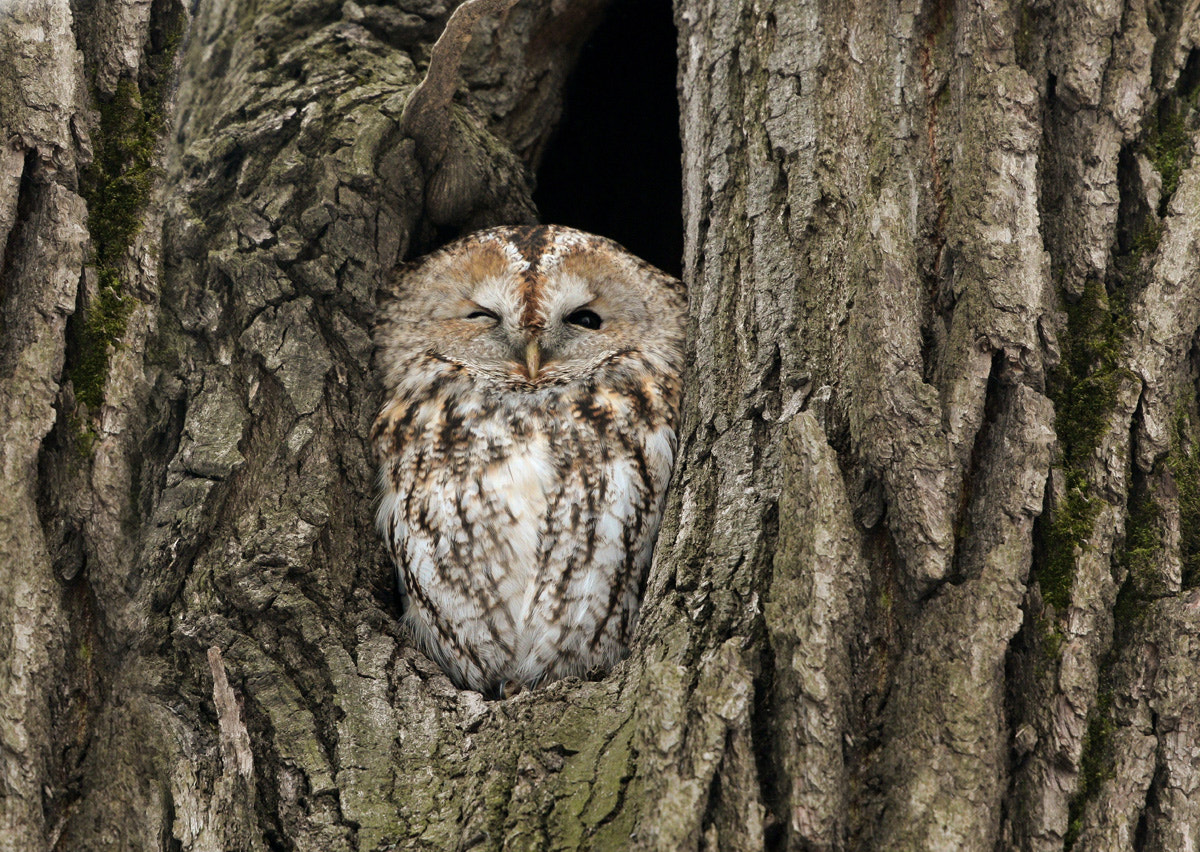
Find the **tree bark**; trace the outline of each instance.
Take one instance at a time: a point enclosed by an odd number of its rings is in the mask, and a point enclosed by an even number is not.
[[[568,680],[500,702],[457,689],[399,633],[393,573],[373,529],[374,472],[366,438],[380,398],[372,368],[371,323],[397,263],[475,226],[537,220],[530,184],[559,114],[564,81],[606,0],[402,0],[397,6],[335,1],[15,0],[0,13],[0,159],[0,428],[0,751],[0,850],[754,849],[1184,850],[1200,842],[1200,511],[1200,163],[1192,155],[1200,119],[1200,14],[1181,2],[856,2],[676,0],[691,354],[678,465],[632,655],[602,681]]]

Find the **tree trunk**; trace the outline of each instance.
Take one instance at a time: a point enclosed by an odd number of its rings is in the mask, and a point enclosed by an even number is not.
[[[1200,13],[1185,3],[814,3],[807,0],[676,0],[683,159],[684,278],[690,290],[690,360],[680,458],[631,657],[600,682],[565,681],[500,702],[457,689],[399,633],[393,573],[373,529],[374,472],[366,437],[378,404],[370,328],[395,264],[472,227],[536,220],[531,178],[551,141],[568,75],[607,0],[406,0],[379,6],[345,0],[11,0],[0,16],[0,162],[0,476],[0,850],[774,849],[1185,850],[1200,844],[1200,348],[1200,161],[1191,157],[1200,121]]]

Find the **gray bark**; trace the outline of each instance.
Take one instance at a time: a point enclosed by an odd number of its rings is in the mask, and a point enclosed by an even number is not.
[[[0,461],[0,849],[965,849],[1188,849],[1199,843],[1200,414],[1194,339],[1200,326],[1200,159],[1193,165],[1200,77],[1200,14],[1185,4],[1032,2],[825,3],[676,0],[691,363],[678,464],[634,651],[603,681],[565,681],[497,703],[455,688],[399,634],[392,573],[372,528],[373,471],[366,438],[377,404],[370,328],[393,266],[457,230],[536,219],[529,183],[559,113],[563,84],[603,0],[479,0],[447,28],[454,2],[227,2],[18,0],[0,12],[0,244]]]
[[[780,499],[773,573],[753,568],[742,599],[765,593],[773,712],[762,800],[779,820],[786,848],[1049,849],[1190,848],[1199,830],[1190,793],[1195,760],[1178,751],[1198,696],[1190,686],[1167,698],[1153,675],[1156,654],[1185,671],[1194,657],[1187,629],[1172,620],[1196,595],[1180,570],[1196,520],[1181,474],[1194,476],[1196,285],[1193,143],[1197,20],[1194,10],[1138,4],[774,4],[680,3],[688,280],[693,288],[698,391],[680,485],[686,507],[700,461],[742,475],[737,487],[718,477],[707,493],[730,494],[732,526],[749,543],[772,535],[771,501]],[[800,393],[824,430],[841,474],[810,483],[822,446],[804,425],[804,470],[772,456]]]

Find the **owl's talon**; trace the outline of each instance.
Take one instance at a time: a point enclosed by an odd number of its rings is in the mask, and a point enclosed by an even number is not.
[[[499,696],[501,700],[506,700],[514,697],[525,691],[523,684],[521,682],[512,680],[501,681],[498,691]]]

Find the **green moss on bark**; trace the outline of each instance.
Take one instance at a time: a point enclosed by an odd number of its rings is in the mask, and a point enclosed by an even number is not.
[[[80,190],[88,209],[88,227],[92,244],[92,259],[97,275],[97,291],[71,323],[69,332],[72,345],[68,372],[77,400],[94,412],[103,401],[111,354],[122,342],[135,302],[124,279],[123,263],[140,229],[156,173],[154,160],[157,143],[165,127],[164,108],[166,81],[183,30],[180,18],[167,35],[163,49],[147,57],[147,77],[151,82],[143,88],[129,78],[120,79],[110,99],[95,95],[100,122],[93,135],[97,142],[93,163],[81,174]]]
[[[1068,807],[1068,826],[1064,842],[1064,850],[1071,850],[1078,839],[1083,827],[1083,819],[1087,805],[1097,797],[1104,782],[1116,776],[1112,756],[1112,738],[1116,728],[1111,713],[1113,696],[1111,684],[1102,684],[1097,700],[1088,717],[1088,725],[1081,751],[1079,782],[1076,793]]]
[[[72,323],[73,360],[69,372],[77,400],[93,411],[102,403],[111,353],[123,338],[133,306],[121,270],[121,263],[141,227],[141,216],[149,197],[153,176],[153,154],[162,123],[159,104],[152,99],[149,104],[133,81],[122,78],[111,100],[99,102],[98,144],[93,164],[82,174],[81,192],[88,205],[88,223],[97,278],[97,292]]]
[[[1198,87],[1193,83],[1163,100],[1158,111],[1157,120],[1148,126],[1143,151],[1162,179],[1162,189],[1158,211],[1160,216],[1165,214],[1167,205],[1178,187],[1181,176],[1190,164],[1193,153],[1192,139],[1196,123],[1196,112]]]
[[[1180,540],[1181,582],[1184,589],[1200,587],[1200,448],[1193,437],[1195,431],[1192,418],[1186,409],[1181,409],[1175,418],[1170,446],[1164,462],[1176,487]],[[1159,560],[1164,546],[1160,527],[1164,508],[1148,495],[1137,495],[1131,500],[1126,526],[1126,543],[1122,560],[1132,579],[1149,578]],[[1143,587],[1135,582],[1137,588]]]
[[[1162,542],[1159,525],[1162,515],[1162,508],[1149,495],[1138,493],[1131,499],[1126,524],[1125,548],[1122,554],[1122,561],[1135,585],[1137,580],[1148,576],[1154,569],[1162,548]]]
[[[1037,575],[1044,600],[1060,611],[1069,604],[1074,578],[1077,552],[1088,547],[1088,541],[1100,508],[1099,500],[1092,494],[1090,485],[1080,471],[1069,471],[1067,491],[1062,501],[1055,507],[1054,514],[1044,533],[1045,559]]]
[[[1162,179],[1161,207],[1164,208],[1178,187],[1180,178],[1191,159],[1190,133],[1180,111],[1172,110],[1152,130],[1145,148],[1147,156]]]
[[[153,158],[158,135],[162,127],[161,102],[152,95],[145,97],[134,82],[126,78],[119,82],[115,93],[109,101],[99,103],[99,141],[94,162],[83,175],[82,193],[88,204],[88,226],[92,237],[97,267],[112,268],[119,262],[141,228],[141,214],[149,197],[153,176]]]
[[[1056,410],[1055,426],[1061,450],[1060,469],[1064,479],[1065,493],[1042,528],[1043,557],[1037,575],[1044,601],[1061,610],[1069,604],[1078,552],[1088,549],[1094,524],[1102,506],[1102,498],[1096,493],[1089,476],[1089,464],[1107,430],[1124,373],[1118,365],[1121,343],[1128,332],[1129,322],[1123,302],[1109,297],[1101,281],[1089,280],[1080,299],[1067,307],[1068,318],[1062,363],[1051,377],[1050,391]]]
[[[133,308],[133,300],[124,295],[120,280],[108,270],[100,270],[100,285],[97,295],[87,307],[82,322],[75,327],[76,359],[70,373],[77,400],[93,411],[102,403],[111,352],[119,346]]]
[[[1194,433],[1191,417],[1183,411],[1176,418],[1173,440],[1166,464],[1175,482],[1179,497],[1180,546],[1182,565],[1182,587],[1189,588],[1200,586],[1200,448],[1192,438]]]

